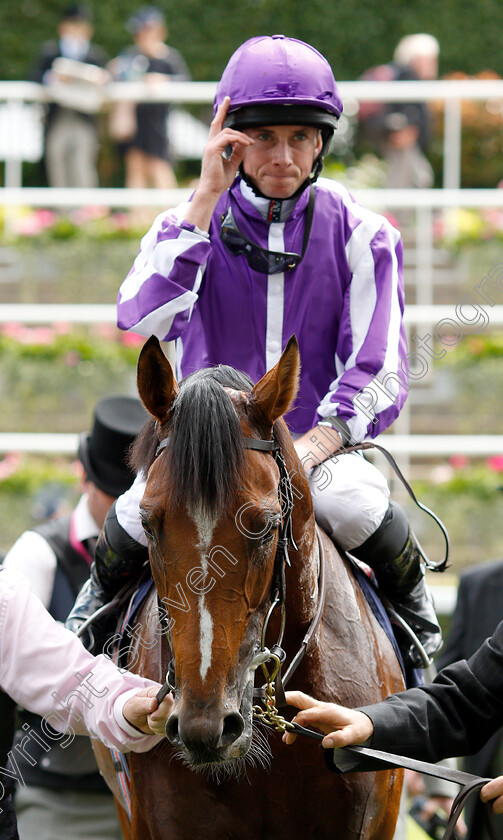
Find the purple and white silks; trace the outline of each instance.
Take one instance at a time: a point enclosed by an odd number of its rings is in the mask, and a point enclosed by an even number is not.
[[[208,235],[183,220],[187,205],[160,214],[144,238],[137,258],[118,295],[118,324],[121,329],[177,342],[177,377],[183,377],[200,368],[224,362],[246,372],[255,382],[275,363],[291,335],[295,332],[300,346],[302,368],[300,390],[294,409],[286,417],[293,432],[303,433],[325,417],[335,414],[348,424],[352,442],[376,436],[395,420],[406,398],[405,376],[399,365],[407,351],[403,317],[402,243],[399,232],[383,217],[360,206],[339,182],[318,179],[312,229],[303,261],[291,272],[267,276],[250,269],[244,256],[231,256],[219,238],[220,219],[230,200],[239,230],[252,241],[271,250],[301,252],[308,193],[307,189],[296,202],[283,202],[282,222],[266,222],[269,200],[257,197],[238,176],[229,192],[222,196],[214,212]],[[393,383],[379,391],[379,401],[373,407],[374,421],[353,402],[355,396],[375,378]]]

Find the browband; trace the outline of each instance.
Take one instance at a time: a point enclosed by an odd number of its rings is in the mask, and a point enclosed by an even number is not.
[[[250,438],[244,438],[244,448],[247,449],[263,451],[270,452],[276,451],[280,449],[279,443],[273,439],[269,441],[260,439]]]
[[[273,452],[280,449],[279,443],[273,439],[269,441],[255,438],[244,438],[244,442],[243,445],[245,449]],[[155,457],[159,455],[168,444],[168,439],[166,436],[158,445],[156,450]]]

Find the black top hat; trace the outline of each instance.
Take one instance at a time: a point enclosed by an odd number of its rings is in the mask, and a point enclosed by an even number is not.
[[[92,12],[89,6],[85,3],[74,3],[64,8],[60,16],[60,22],[71,20],[92,23]]]
[[[147,413],[137,398],[126,396],[112,396],[101,399],[95,407],[93,428],[90,434],[85,433],[81,435],[77,454],[83,465],[88,478],[101,490],[109,495],[117,497],[126,491],[134,481],[135,475],[126,463],[131,445],[148,418]]]

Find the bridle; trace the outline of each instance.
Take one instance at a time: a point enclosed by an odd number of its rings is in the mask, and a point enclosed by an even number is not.
[[[321,621],[326,597],[325,574],[326,558],[320,534],[317,527],[319,563],[318,588],[318,604],[308,629],[297,652],[283,676],[282,668],[287,656],[282,646],[286,620],[286,567],[291,565],[288,550],[289,546],[297,550],[292,529],[292,515],[294,503],[294,497],[290,475],[279,442],[273,437],[272,441],[253,438],[244,438],[244,449],[269,452],[273,455],[280,473],[278,492],[282,514],[282,523],[278,537],[270,599],[271,603],[262,627],[260,647],[253,659],[252,668],[261,665],[266,681],[265,685],[260,688],[254,688],[254,697],[263,700],[266,707],[265,711],[258,706],[254,706],[254,715],[265,723],[277,722],[277,714],[276,701],[281,706],[286,706],[285,686],[298,667],[306,652],[310,641],[316,632]],[[281,611],[281,620],[278,640],[269,650],[266,646],[266,637],[270,618],[278,607]],[[272,670],[267,666],[272,662]]]
[[[254,697],[266,701],[273,714],[277,716],[276,695],[280,705],[287,705],[284,695],[284,687],[299,666],[320,623],[325,603],[326,588],[325,583],[326,578],[325,571],[326,559],[321,537],[317,528],[319,563],[318,589],[319,593],[317,608],[298,650],[283,676],[281,672],[287,655],[282,647],[286,619],[286,567],[291,565],[289,554],[289,547],[297,550],[292,529],[292,516],[294,504],[294,496],[291,479],[279,442],[274,436],[271,440],[249,437],[243,438],[243,449],[271,453],[279,469],[278,494],[282,518],[278,536],[274,565],[269,608],[263,623],[260,642],[256,648],[250,668],[254,670],[261,665],[266,681],[265,685],[253,691]],[[269,649],[266,645],[267,631],[272,615],[278,608],[281,613],[279,636],[275,644]],[[169,664],[165,680],[156,697],[159,703],[170,691],[175,689],[175,664],[173,658]],[[165,630],[169,632],[169,622],[158,598],[160,621]],[[253,713],[264,722],[272,722],[263,719],[267,712],[256,705]],[[159,444],[156,451],[156,458],[168,444],[168,438],[164,438]]]

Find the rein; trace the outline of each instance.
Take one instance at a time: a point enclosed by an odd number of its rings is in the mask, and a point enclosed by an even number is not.
[[[378,450],[385,457],[411,498],[418,507],[434,519],[441,531],[445,542],[445,551],[443,560],[438,563],[434,563],[427,558],[423,551],[422,552],[427,568],[434,572],[443,572],[449,565],[448,561],[449,557],[449,539],[447,531],[443,523],[437,515],[429,508],[418,500],[412,488],[409,483],[405,478],[396,461],[388,450],[382,446],[369,441],[365,441],[361,443],[343,447],[335,453],[335,455],[358,451],[365,451],[373,449]]]
[[[454,799],[443,840],[455,840],[455,834],[456,824],[469,798],[491,780],[455,769],[448,768],[427,762],[362,746],[355,745],[340,748],[343,753],[355,754],[373,760],[383,766],[376,768],[364,768],[369,770],[391,768],[404,768],[461,785],[461,789]],[[285,729],[294,734],[305,736],[321,742],[325,736],[316,731],[304,727],[294,722],[286,721]],[[484,803],[485,807],[483,812],[487,830],[490,840],[497,840],[496,834],[489,803]],[[349,772],[358,772],[358,765]]]

